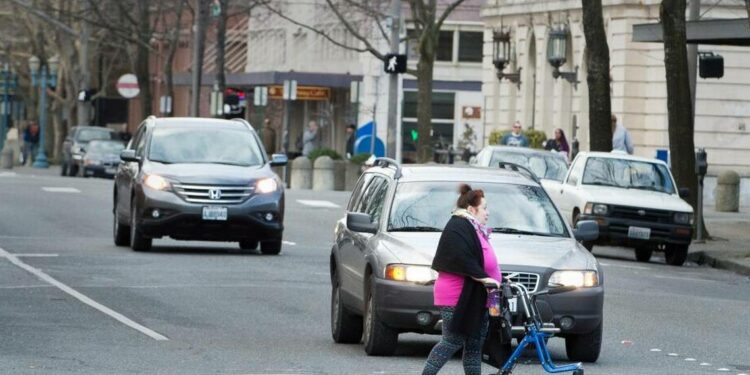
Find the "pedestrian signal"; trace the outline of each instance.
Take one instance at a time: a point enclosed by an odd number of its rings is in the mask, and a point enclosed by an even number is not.
[[[400,54],[386,54],[384,61],[384,72],[391,74],[396,74],[405,73],[407,68],[407,56]]]

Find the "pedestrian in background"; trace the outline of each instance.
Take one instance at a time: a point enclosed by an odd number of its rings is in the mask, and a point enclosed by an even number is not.
[[[3,149],[8,148],[11,150],[11,157],[14,165],[21,162],[22,158],[20,150],[19,137],[18,129],[15,127],[12,121],[8,125],[9,127],[6,133],[5,145],[3,145]]]
[[[269,156],[276,153],[276,146],[277,142],[276,137],[276,133],[275,129],[271,126],[271,122],[269,118],[265,118],[262,129],[262,139],[264,147]]]
[[[307,156],[314,150],[320,148],[320,142],[319,129],[318,125],[316,121],[313,120],[309,122],[308,127],[303,134],[302,139],[303,146],[302,149],[302,155]]]
[[[555,128],[553,138],[546,141],[544,146],[545,150],[559,152],[565,154],[566,158],[569,157],[570,150],[564,131],[559,128]]]
[[[457,208],[443,230],[431,268],[439,272],[434,287],[434,304],[440,308],[442,321],[442,334],[441,341],[435,345],[429,355],[422,373],[424,375],[436,374],[459,349],[463,348],[463,364],[465,375],[481,375],[482,353],[483,342],[486,337],[488,328],[488,296],[485,285],[490,284],[498,288],[502,277],[494,251],[489,241],[491,228],[486,227],[489,215],[483,190],[473,190],[468,184],[462,184],[459,191],[460,195],[457,202]]]
[[[39,126],[35,121],[31,121],[28,125],[24,131],[23,136],[23,144],[24,142],[23,155],[24,155],[23,160],[24,164],[30,164],[35,158],[38,150],[39,144]]]
[[[520,122],[516,121],[512,126],[512,130],[510,134],[506,134],[501,141],[501,145],[521,147],[528,147],[529,143],[527,137],[522,134],[522,127]]]
[[[622,124],[618,124],[616,115],[612,114],[611,120],[613,137],[612,140],[612,151],[617,150],[627,152],[627,154],[633,154],[634,150],[633,144],[629,133],[627,129]]]
[[[346,147],[346,156],[349,160],[354,154],[354,149],[356,138],[356,126],[353,124],[349,124],[346,129],[347,136]]]

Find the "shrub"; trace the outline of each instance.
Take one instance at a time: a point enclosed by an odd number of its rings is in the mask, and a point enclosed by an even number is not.
[[[328,148],[319,148],[313,150],[309,153],[308,158],[314,163],[317,158],[321,156],[328,156],[334,160],[338,160],[342,159],[342,156],[332,149]]]
[[[350,162],[354,163],[355,164],[360,165],[364,164],[365,161],[370,158],[371,154],[367,153],[361,153],[355,155],[350,158]]]
[[[543,148],[543,144],[547,137],[545,133],[540,130],[528,129],[523,131],[523,133],[528,139],[530,148],[541,149]],[[509,130],[502,131],[498,129],[491,130],[489,137],[489,145],[500,145],[500,142],[505,135],[512,132]]]

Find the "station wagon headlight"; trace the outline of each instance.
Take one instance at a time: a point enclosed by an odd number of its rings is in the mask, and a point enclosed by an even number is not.
[[[592,214],[596,215],[603,216],[608,214],[608,206],[604,204],[591,203],[587,203],[584,209],[584,214]]]
[[[255,192],[263,194],[264,193],[269,193],[274,191],[277,189],[278,185],[274,178],[264,178],[256,182]]]
[[[678,224],[688,224],[692,225],[693,223],[693,215],[689,213],[685,213],[679,212],[674,214],[674,222]]]
[[[428,266],[409,265],[401,264],[391,264],[386,267],[385,274],[385,278],[388,280],[421,283],[425,284],[434,281],[438,274]]]
[[[147,174],[144,179],[144,184],[148,187],[155,190],[167,190],[170,185],[168,181],[164,178],[158,175],[154,174]]]
[[[555,284],[564,286],[587,287],[593,287],[599,285],[598,275],[596,271],[556,271],[551,276],[547,284]]]

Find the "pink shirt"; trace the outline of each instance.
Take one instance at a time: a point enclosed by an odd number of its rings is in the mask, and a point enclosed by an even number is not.
[[[434,285],[434,304],[437,306],[445,306],[454,307],[457,305],[463,286],[464,280],[464,276],[446,272],[439,272],[437,279]],[[490,278],[501,281],[501,272],[493,249],[489,241],[484,238],[484,236],[477,232],[482,247],[484,262],[484,269]]]

